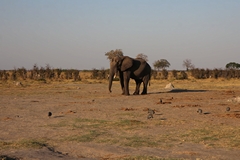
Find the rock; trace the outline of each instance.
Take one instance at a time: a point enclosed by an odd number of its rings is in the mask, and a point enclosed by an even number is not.
[[[202,109],[198,109],[197,113],[201,114],[202,113]]]
[[[230,107],[228,107],[227,106],[226,111],[230,111]]]
[[[51,112],[48,112],[48,116],[49,118],[53,115],[52,114]]]
[[[170,83],[166,85],[165,88],[166,89],[174,89],[174,85],[171,83]]]
[[[226,100],[229,102],[235,102],[240,103],[240,97],[239,96],[237,97]]]
[[[23,86],[21,82],[16,82],[16,86]]]
[[[161,98],[159,102],[161,105],[163,103]]]

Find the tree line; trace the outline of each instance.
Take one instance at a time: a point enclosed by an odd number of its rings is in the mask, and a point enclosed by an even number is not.
[[[79,70],[69,69],[71,70],[63,69],[52,69],[48,63],[45,67],[39,67],[35,64],[34,64],[32,69],[28,70],[27,69],[23,67],[7,71],[5,70],[0,70],[0,80],[6,81],[7,80],[13,80],[13,81],[21,79],[22,80],[28,80],[26,79],[41,81],[46,81],[47,79],[51,80],[68,79],[72,79],[75,81],[81,80],[79,74]]]
[[[69,80],[76,81],[80,81],[83,79],[103,79],[107,80],[108,78],[109,73],[109,69],[103,69],[105,68],[100,69],[84,70],[83,71],[71,69],[67,70],[68,69],[54,69],[47,67],[37,67],[35,64],[32,70],[26,70],[24,67],[12,70],[7,71],[5,70],[0,70],[0,81],[6,81],[10,80],[14,81],[19,80],[32,80],[46,82],[47,80],[54,81]],[[221,78],[230,79],[234,78],[236,79],[240,79],[240,70],[236,69],[214,69],[212,70],[208,69],[204,69],[194,68],[187,71],[185,70],[174,70],[168,71],[170,70],[163,69],[160,71],[153,69],[152,70],[152,74],[151,79],[161,80],[162,79],[171,79],[182,80],[191,78],[200,79],[205,79],[212,78],[216,79]],[[88,73],[89,76],[87,78],[81,76],[81,73]],[[114,79],[118,81],[118,78]]]
[[[40,81],[53,80],[66,80],[81,81],[82,77],[80,75],[81,72],[87,72],[91,75],[87,78],[96,79],[108,79],[109,69],[94,69],[86,71],[82,71],[74,69],[57,69],[51,68],[49,64],[44,67],[38,67],[35,63],[32,69],[26,70],[24,67],[11,70],[9,71],[4,70],[0,70],[0,81],[14,80],[13,81],[21,79],[22,81],[27,79]],[[165,70],[171,65],[166,59],[160,59],[153,62],[154,69],[152,69],[152,79],[179,79],[177,80],[186,79],[192,77],[196,79],[219,78],[225,78],[229,79],[234,78],[240,79],[240,64],[233,62],[226,64],[225,69],[203,69],[195,68],[190,59],[183,60],[183,66],[187,69],[184,71],[179,71],[175,70],[169,71]],[[104,53],[110,61],[114,56],[124,56],[121,49],[117,49]],[[136,58],[141,58],[148,62],[148,56],[142,53],[141,53],[136,56]]]

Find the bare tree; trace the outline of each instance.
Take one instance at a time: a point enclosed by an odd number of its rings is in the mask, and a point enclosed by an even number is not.
[[[189,69],[193,69],[195,66],[192,64],[191,59],[187,59],[183,61],[183,67],[185,67],[188,72]]]
[[[137,58],[144,59],[147,63],[148,60],[148,56],[142,53],[139,54],[135,57]]]

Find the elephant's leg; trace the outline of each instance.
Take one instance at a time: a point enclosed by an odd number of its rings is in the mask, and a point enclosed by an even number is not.
[[[129,86],[130,76],[130,72],[124,72],[123,74],[124,88],[124,95],[130,95],[129,92]]]
[[[139,95],[140,87],[142,80],[135,80],[136,84],[136,88],[134,93],[132,94],[135,95]]]
[[[142,94],[147,94],[147,88],[150,77],[149,76],[145,76],[143,79],[143,90],[141,94],[144,95]]]
[[[141,95],[147,94],[147,83],[145,82],[143,82],[143,90],[141,94],[143,94]]]
[[[119,78],[121,86],[122,91],[122,95],[126,94],[125,93],[124,86],[124,82],[123,73],[121,72],[119,72]]]

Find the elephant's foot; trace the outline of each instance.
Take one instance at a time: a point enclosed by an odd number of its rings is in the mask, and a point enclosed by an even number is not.
[[[122,95],[126,95],[127,96],[131,94],[128,93],[124,94],[126,93],[122,93]]]
[[[139,92],[134,92],[133,95],[139,95]]]
[[[148,93],[146,92],[142,92],[141,95],[146,95]]]

